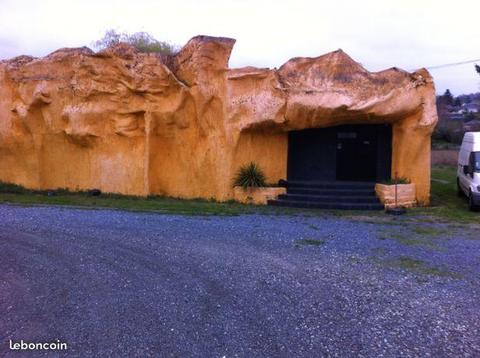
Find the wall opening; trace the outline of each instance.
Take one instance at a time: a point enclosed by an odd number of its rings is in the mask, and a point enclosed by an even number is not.
[[[375,125],[345,125],[326,128],[310,129],[289,132],[288,141],[288,151],[287,180],[292,181],[348,181],[379,182],[390,179],[391,173],[392,143],[392,127],[387,124],[379,124]]]

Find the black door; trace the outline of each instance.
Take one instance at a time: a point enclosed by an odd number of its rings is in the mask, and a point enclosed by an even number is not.
[[[289,181],[335,181],[336,173],[335,150],[336,146],[336,131],[334,127],[322,129],[309,129],[289,132],[287,173]]]
[[[288,157],[288,181],[333,181],[337,180],[354,181],[379,181],[390,178],[391,162],[391,142],[392,138],[390,125],[349,125],[318,129],[311,129],[289,132]]]
[[[346,126],[338,128],[337,135],[337,149],[336,158],[337,164],[336,179],[344,181],[375,181],[377,176],[377,134],[375,127],[364,125],[366,126]]]

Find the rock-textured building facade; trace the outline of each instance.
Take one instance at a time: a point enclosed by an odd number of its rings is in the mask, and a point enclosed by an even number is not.
[[[253,161],[263,169],[270,183],[289,178],[323,180],[387,179],[395,174],[409,179],[416,184],[417,201],[422,204],[428,204],[430,187],[430,137],[437,120],[434,85],[428,72],[423,69],[410,73],[394,68],[372,74],[340,50],[315,58],[293,58],[278,69],[248,67],[229,70],[228,61],[235,39],[199,36],[192,39],[175,55],[169,58],[139,52],[124,43],[97,53],[85,48],[59,50],[43,58],[23,56],[0,62],[0,181],[15,183],[36,189],[65,188],[76,190],[98,188],[103,191],[137,195],[155,194],[186,198],[214,198],[227,201],[233,197],[232,177],[241,165]]]

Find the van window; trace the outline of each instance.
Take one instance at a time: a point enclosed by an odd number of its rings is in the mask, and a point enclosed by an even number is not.
[[[480,172],[480,152],[472,152],[470,155],[470,165],[473,169],[474,172]]]

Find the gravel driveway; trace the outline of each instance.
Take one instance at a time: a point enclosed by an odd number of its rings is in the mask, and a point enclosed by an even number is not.
[[[67,356],[244,357],[298,357],[341,356],[395,357],[410,356],[480,356],[480,289],[479,285],[480,241],[478,228],[466,228],[456,225],[406,222],[389,218],[378,223],[326,215],[322,217],[248,215],[229,217],[193,217],[136,213],[108,210],[86,210],[52,207],[25,207],[0,205],[0,356],[22,356],[8,349],[9,340],[38,342],[60,340],[68,344]]]

